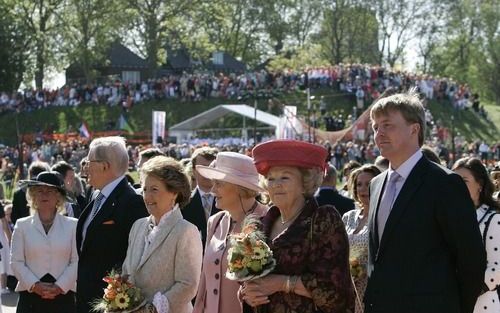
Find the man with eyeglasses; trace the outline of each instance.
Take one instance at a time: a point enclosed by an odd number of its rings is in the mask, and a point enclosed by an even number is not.
[[[87,181],[94,189],[91,201],[82,212],[77,227],[77,247],[79,255],[77,286],[77,313],[87,313],[91,311],[91,302],[103,297],[103,289],[107,286],[101,279],[112,269],[120,269],[126,255],[129,232],[134,222],[138,219],[147,216],[147,212],[143,200],[128,183],[125,174],[128,169],[129,159],[124,139],[120,137],[101,137],[93,140],[90,145],[90,149],[82,170],[87,175]]]

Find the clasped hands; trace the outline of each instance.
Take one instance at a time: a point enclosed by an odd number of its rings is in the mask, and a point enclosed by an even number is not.
[[[240,287],[238,294],[239,298],[244,301],[249,305],[253,307],[269,303],[269,296],[275,293],[283,290],[284,283],[286,282],[287,276],[281,275],[268,275],[268,276],[250,281],[244,282]]]
[[[57,296],[64,293],[64,291],[57,285],[53,283],[38,282],[32,287],[32,292],[38,294],[42,299],[46,299],[49,300],[53,299]]]

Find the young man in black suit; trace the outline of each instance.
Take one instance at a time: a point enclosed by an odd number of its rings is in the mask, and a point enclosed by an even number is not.
[[[212,181],[200,175],[199,174],[196,169],[196,165],[200,165],[209,166],[212,161],[215,160],[218,150],[214,148],[207,147],[203,147],[195,150],[192,155],[191,160],[193,172],[197,184],[192,193],[190,202],[181,211],[184,219],[196,225],[201,234],[203,246],[204,248],[205,246],[207,227],[207,221],[209,217],[219,211],[215,206],[215,199],[210,193],[212,186]]]
[[[128,169],[129,160],[124,139],[120,137],[102,137],[92,141],[88,155],[85,170],[89,184],[94,188],[94,193],[91,201],[83,211],[78,222],[76,238],[79,256],[77,284],[77,313],[87,313],[91,311],[91,302],[102,297],[106,283],[101,280],[112,268],[120,269],[125,258],[128,245],[128,236],[133,223],[138,219],[147,216],[147,212],[143,200],[128,183],[124,175]]]
[[[355,208],[354,204],[354,200],[343,196],[339,194],[336,188],[337,176],[337,172],[336,168],[332,164],[328,164],[326,171],[326,173],[321,186],[315,196],[316,200],[320,206],[325,205],[333,205],[342,216],[347,212]]]
[[[410,312],[435,313],[471,313],[483,285],[485,265],[485,254],[473,204],[466,187],[460,176],[424,157],[420,149],[423,143],[425,122],[424,109],[417,95],[411,93],[394,95],[378,100],[371,109],[371,117],[375,141],[381,152],[390,162],[389,169],[371,180],[369,224],[369,238],[368,283],[365,295],[365,312],[404,313]]]

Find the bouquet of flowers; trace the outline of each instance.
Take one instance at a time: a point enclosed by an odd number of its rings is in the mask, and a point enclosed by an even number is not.
[[[260,221],[254,217],[250,216],[244,219],[241,233],[230,235],[230,247],[228,251],[228,267],[226,273],[228,279],[242,282],[259,278],[268,274],[274,269],[276,262],[270,247],[266,244],[263,232],[259,231]]]
[[[363,266],[361,260],[363,256],[363,255],[367,253],[364,249],[353,247],[351,247],[350,252],[349,262],[350,266],[350,272],[352,277],[357,279],[362,277],[366,274],[366,270]]]
[[[113,270],[102,280],[109,284],[104,290],[104,294],[102,298],[95,301],[93,305],[93,311],[98,312],[119,312],[123,313],[132,312],[140,308],[147,303],[141,294],[140,289],[132,284],[128,281],[128,275],[121,276],[119,272],[115,270]]]

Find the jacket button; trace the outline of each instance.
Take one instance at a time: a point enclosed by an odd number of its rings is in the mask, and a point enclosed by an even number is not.
[[[218,294],[218,290],[216,289],[213,290],[214,295],[217,295]]]
[[[214,263],[216,264],[214,265],[218,265],[220,261],[218,260],[220,259],[216,259]]]
[[[220,276],[219,275],[217,272],[215,275],[215,279],[217,279],[218,280]]]

